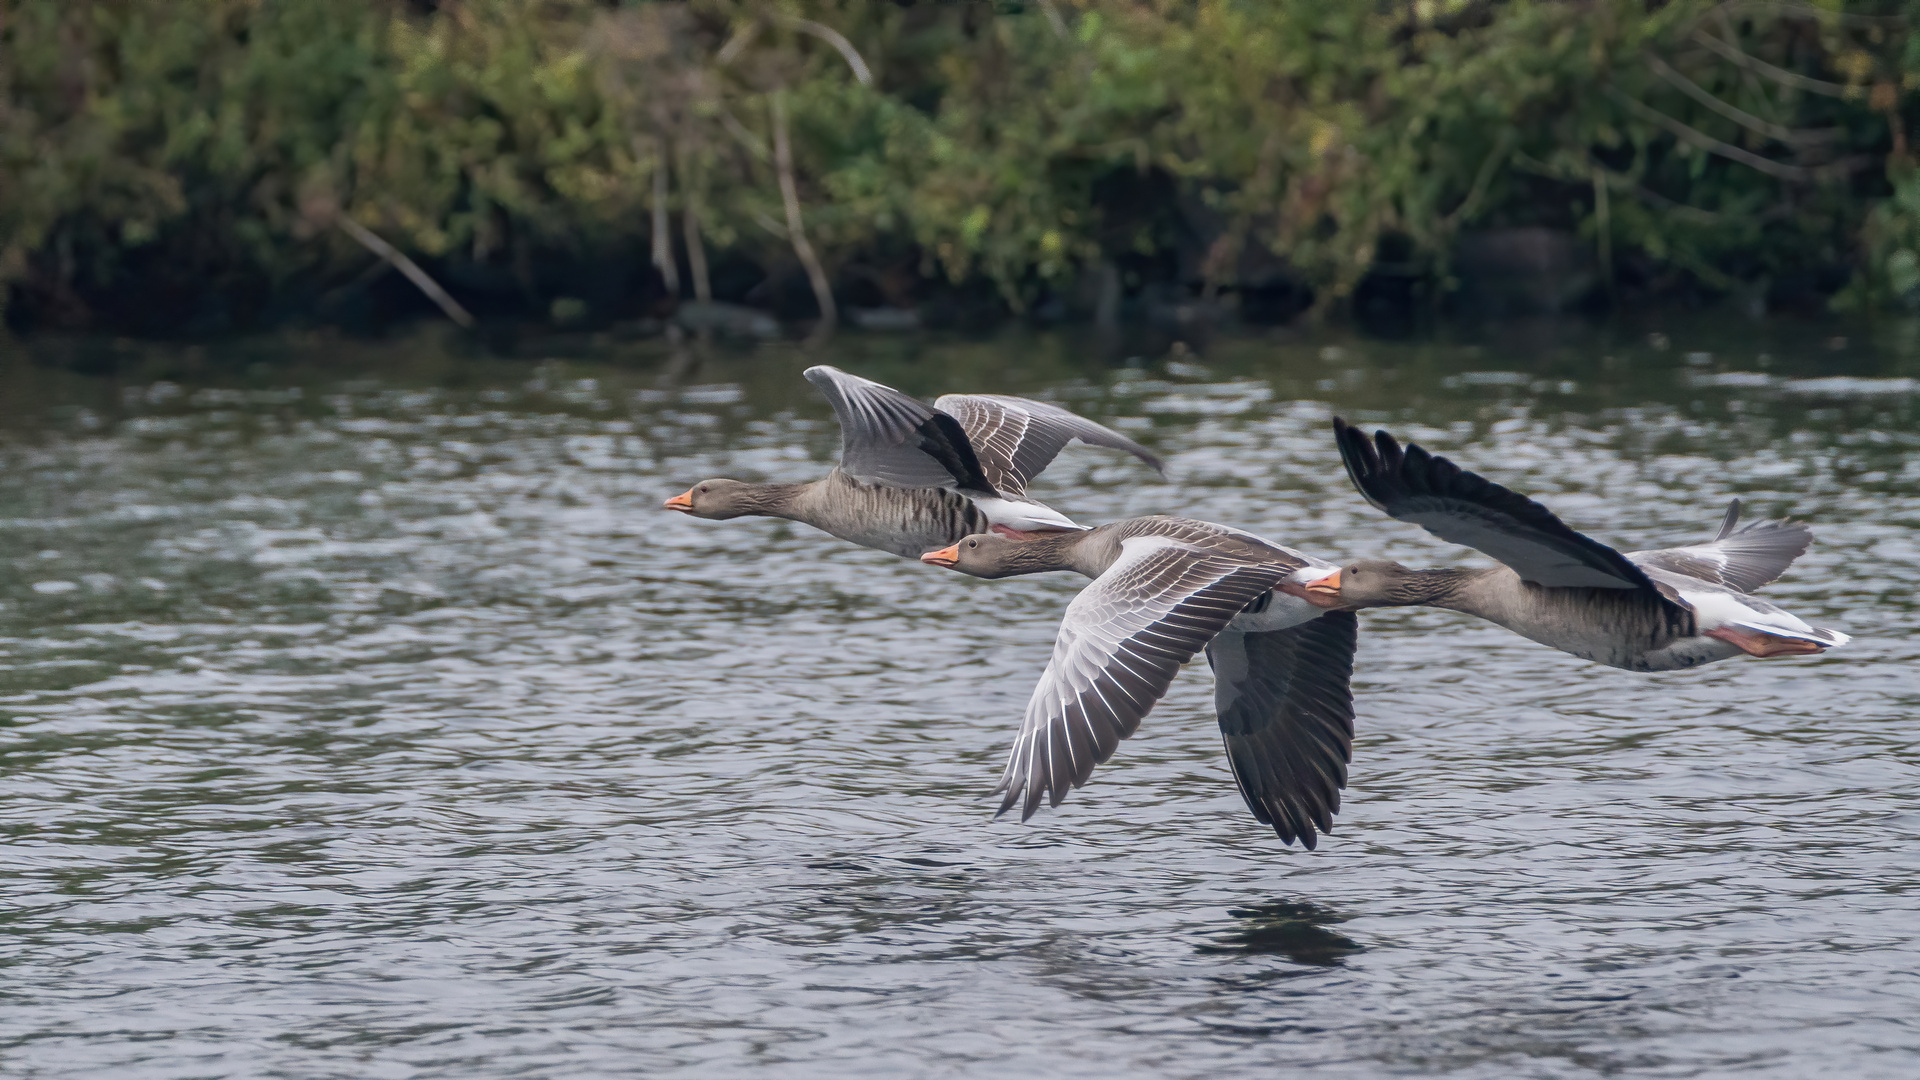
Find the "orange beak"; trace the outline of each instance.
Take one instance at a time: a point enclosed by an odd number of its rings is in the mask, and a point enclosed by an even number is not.
[[[959,548],[956,544],[945,548],[925,553],[919,557],[921,561],[931,564],[949,568],[956,566],[959,558]]]
[[[1325,577],[1305,584],[1304,589],[1306,599],[1318,606],[1328,607],[1338,602],[1340,595],[1340,571],[1336,570]]]
[[[685,493],[667,499],[663,504],[664,508],[682,512],[691,512],[693,508],[692,489]]]

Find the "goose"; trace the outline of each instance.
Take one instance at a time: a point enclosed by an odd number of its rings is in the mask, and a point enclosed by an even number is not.
[[[767,516],[799,521],[856,544],[911,558],[974,533],[995,531],[1017,538],[1053,531],[1077,531],[1086,528],[1026,494],[1026,487],[1072,439],[1128,452],[1164,476],[1164,464],[1145,447],[1108,428],[1051,404],[1003,395],[944,395],[930,406],[892,388],[821,364],[803,372],[831,405],[842,432],[842,460],[823,479],[801,484],[751,483],[716,477],[665,501],[665,508],[716,521],[743,516]]]
[[[1475,548],[1503,564],[1490,569],[1413,569],[1384,560],[1362,560],[1304,584],[1308,602],[1333,610],[1429,605],[1479,616],[1544,645],[1605,665],[1641,672],[1683,669],[1744,654],[1760,657],[1817,654],[1851,640],[1845,633],[1815,626],[1749,594],[1777,578],[1811,543],[1807,526],[1785,521],[1759,521],[1736,531],[1742,504],[1732,501],[1713,540],[1691,545],[1623,554],[1568,527],[1544,506],[1409,443],[1405,448],[1385,430],[1371,438],[1335,417],[1334,430],[1348,474],[1365,499],[1392,517],[1419,525],[1441,539]]]
[[[1019,804],[1023,823],[1046,801],[1055,807],[1128,737],[1167,689],[1179,667],[1203,647],[1215,675],[1215,711],[1234,778],[1252,814],[1286,842],[1315,848],[1317,834],[1330,832],[1350,760],[1354,716],[1350,684],[1358,621],[1350,612],[1321,610],[1303,599],[1300,582],[1322,577],[1335,566],[1243,531],[1204,521],[1154,515],[1022,540],[982,533],[921,556],[921,560],[987,579],[1066,569],[1094,579],[1068,604],[1049,663],[1033,692],[996,791],[1004,793],[999,814]]]

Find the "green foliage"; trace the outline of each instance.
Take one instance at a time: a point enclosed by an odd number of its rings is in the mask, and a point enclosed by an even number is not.
[[[1873,206],[1862,232],[1866,269],[1836,300],[1842,309],[1858,311],[1891,308],[1920,312],[1920,170],[1909,164],[1897,171],[1893,196]]]
[[[1817,262],[1858,267],[1847,304],[1920,303],[1920,186],[1907,142],[1912,87],[1920,84],[1920,3],[1824,0],[1817,4],[1623,0],[1196,0],[1059,0],[1051,5],[897,5],[880,0],[604,4],[593,0],[462,0],[433,10],[393,0],[4,0],[0,25],[0,283],[58,298],[157,243],[227,274],[341,276],[367,257],[330,224],[343,212],[416,254],[475,264],[513,264],[534,247],[550,250],[650,234],[656,175],[664,169],[676,243],[690,203],[706,244],[772,264],[792,261],[768,100],[779,89],[790,99],[797,192],[808,235],[829,267],[874,249],[919,250],[923,274],[990,281],[1016,309],[1095,263],[1201,244],[1198,272],[1210,286],[1231,287],[1248,248],[1269,249],[1331,304],[1377,266],[1383,239],[1438,281],[1463,230],[1534,222],[1572,229],[1602,251],[1683,269],[1713,287],[1762,280]],[[1123,206],[1104,193],[1116,176],[1159,176],[1180,206]]]

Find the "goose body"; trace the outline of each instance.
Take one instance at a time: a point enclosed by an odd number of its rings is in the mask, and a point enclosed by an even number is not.
[[[864,481],[835,466],[825,477],[811,483],[791,485],[766,485],[772,496],[756,514],[803,522],[848,542],[912,559],[930,548],[952,543],[956,537],[989,530],[994,523],[972,498],[950,489],[934,487],[905,489]]]
[[[1809,545],[1812,532],[1798,523],[1767,520],[1737,530],[1741,504],[1732,502],[1714,539],[1690,546],[1623,553],[1572,530],[1542,505],[1412,445],[1404,448],[1384,430],[1371,439],[1335,418],[1336,435],[1350,477],[1369,502],[1396,518],[1418,524],[1443,539],[1476,548],[1504,564],[1486,570],[1413,570],[1385,561],[1363,560],[1305,585],[1313,603],[1340,610],[1385,606],[1433,606],[1477,615],[1541,644],[1602,664],[1637,671],[1676,670],[1745,654],[1763,657],[1817,653],[1850,640],[1845,633],[1813,626],[1750,593],[1778,577]]]
[[[842,431],[842,459],[826,477],[807,484],[756,484],[727,479],[707,480],[666,501],[665,508],[712,519],[765,515],[799,521],[856,544],[910,558],[978,532],[995,531],[1022,536],[1036,532],[1081,530],[1083,526],[1026,494],[1026,487],[1073,439],[1129,452],[1159,472],[1164,465],[1146,448],[1112,430],[1051,404],[998,395],[945,395],[930,406],[892,388],[822,365],[804,372],[831,405]]]
[[[1067,606],[1051,657],[1033,692],[1001,779],[1002,813],[1019,804],[1024,821],[1045,801],[1056,805],[1110,756],[1166,691],[1179,667],[1203,648],[1214,671],[1216,713],[1232,771],[1251,812],[1284,840],[1313,848],[1318,834],[1330,831],[1350,757],[1353,717],[1350,681],[1358,624],[1350,613],[1323,611],[1303,598],[1302,582],[1328,574],[1334,565],[1226,526],[1180,518],[1148,517],[1019,541],[990,533],[972,536],[922,559],[980,577],[994,578],[1055,570],[1075,571],[1094,580]]]

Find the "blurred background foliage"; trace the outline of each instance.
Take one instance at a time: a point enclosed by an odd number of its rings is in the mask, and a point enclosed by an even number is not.
[[[198,333],[313,317],[353,321],[384,295],[416,296],[338,222],[343,214],[410,254],[480,315],[597,323],[670,315],[680,298],[744,302],[802,319],[836,305],[1108,319],[1159,306],[1184,319],[1226,310],[1272,322],[1309,312],[1440,309],[1480,295],[1490,307],[1725,297],[1770,307],[1920,308],[1920,179],[1909,140],[1920,76],[1919,0],[1290,0],[1050,0],[994,3],[504,0],[5,0],[0,3],[0,273],[12,326]],[[1520,300],[1477,285],[1521,278]]]

